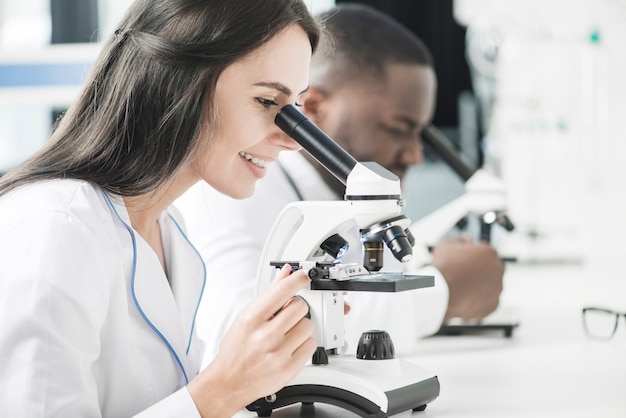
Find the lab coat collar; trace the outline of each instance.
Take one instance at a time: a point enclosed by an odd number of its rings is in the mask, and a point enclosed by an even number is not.
[[[186,383],[197,374],[200,360],[200,350],[191,348],[194,333],[195,317],[206,280],[205,267],[201,257],[190,243],[177,222],[171,214],[163,213],[159,220],[166,242],[166,261],[169,274],[169,281],[161,267],[156,254],[143,238],[132,227],[128,213],[121,197],[107,195],[118,217],[130,234],[135,252],[133,270],[129,285],[135,306],[145,322],[168,347],[183,373]]]

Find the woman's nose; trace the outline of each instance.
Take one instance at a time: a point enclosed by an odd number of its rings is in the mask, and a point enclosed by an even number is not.
[[[276,139],[273,142],[277,145],[287,150],[291,150],[296,151],[302,149],[302,146],[278,127],[276,127],[276,134],[272,136]]]

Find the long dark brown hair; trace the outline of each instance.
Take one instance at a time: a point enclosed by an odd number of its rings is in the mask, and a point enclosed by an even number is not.
[[[99,57],[79,97],[57,124],[51,138],[38,153],[0,179],[0,195],[26,183],[44,179],[70,178],[90,181],[115,194],[131,196],[149,192],[166,182],[199,146],[199,128],[212,124],[214,89],[219,76],[225,68],[262,45],[291,24],[298,24],[308,36],[313,50],[317,47],[321,32],[318,24],[301,0],[136,0]]]

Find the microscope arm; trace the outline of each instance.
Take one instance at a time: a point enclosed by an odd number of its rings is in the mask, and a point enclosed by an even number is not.
[[[424,246],[429,247],[433,246],[470,211],[471,202],[468,202],[472,197],[465,194],[438,209],[430,213],[419,220],[410,225],[410,229],[413,235],[417,237],[417,242]]]
[[[452,228],[469,213],[474,213],[481,215],[490,214],[497,217],[496,221],[509,231],[513,229],[513,225],[505,214],[507,207],[506,189],[503,181],[482,169],[477,169],[467,162],[463,156],[446,136],[433,125],[429,125],[422,131],[422,138],[425,144],[432,148],[441,158],[465,183],[465,193],[456,199],[422,218],[410,226],[410,230],[417,240],[415,248],[416,255],[412,263],[423,264],[429,260],[428,248],[434,246]]]
[[[288,204],[279,214],[265,243],[257,273],[258,281],[257,293],[259,292],[273,280],[276,270],[270,263],[277,260],[294,261],[325,261],[328,256],[320,248],[321,243],[328,237],[336,233],[340,234],[347,231],[354,226],[354,218],[346,201],[302,201]]]
[[[430,260],[429,249],[435,245],[463,218],[470,213],[485,214],[502,212],[506,210],[506,193],[501,182],[479,168],[465,184],[465,193],[442,207],[430,213],[419,220],[411,224],[409,228],[416,240],[414,248],[414,255],[410,265],[417,267],[427,264]]]
[[[328,256],[319,248],[322,241],[335,233],[339,233],[350,228],[354,223],[354,218],[350,212],[348,203],[344,201],[333,201],[329,202],[294,202],[286,206],[280,213],[271,230],[263,250],[258,270],[258,293],[273,280],[277,269],[270,263],[277,260],[292,261],[325,261]],[[304,289],[300,293],[309,304],[311,319],[316,325],[313,336],[319,346],[328,350],[342,348],[344,339],[343,318],[344,311],[343,292],[338,292],[331,294]]]

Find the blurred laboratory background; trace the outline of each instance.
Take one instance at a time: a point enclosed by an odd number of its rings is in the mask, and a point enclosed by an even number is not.
[[[496,237],[502,250],[514,254],[521,263],[615,263],[626,259],[621,239],[626,233],[626,190],[621,186],[626,175],[626,130],[619,123],[626,113],[626,0],[355,0],[375,7],[395,17],[421,37],[433,53],[439,85],[437,110],[433,122],[471,166],[489,173],[506,191],[507,214],[517,228]],[[110,38],[131,0],[0,0],[0,174],[23,161],[46,141],[53,123],[73,100],[103,41]],[[466,182],[428,148],[426,163],[412,170],[406,183],[407,213],[416,220],[468,193]],[[313,12],[322,11],[341,1],[306,0]]]

